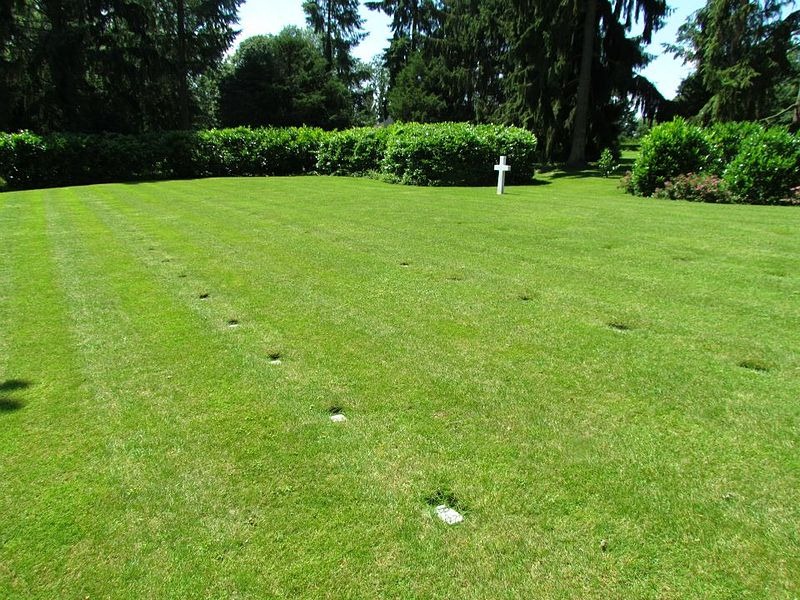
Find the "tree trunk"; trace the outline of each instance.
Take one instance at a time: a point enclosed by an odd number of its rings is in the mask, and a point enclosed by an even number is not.
[[[186,131],[190,128],[189,107],[189,98],[187,64],[186,37],[185,14],[185,0],[177,0],[177,17],[178,85],[179,115],[179,128]]]
[[[597,0],[586,0],[586,8],[583,32],[583,39],[581,61],[579,75],[577,95],[571,150],[567,163],[568,167],[586,167],[586,159],[585,154],[588,135],[588,124],[590,103],[591,75],[594,42],[597,31]]]
[[[327,64],[329,70],[333,71],[333,46],[332,39],[333,35],[332,28],[333,15],[332,17],[333,5],[333,0],[328,0],[326,10],[326,28],[324,42],[325,46],[324,51]]]

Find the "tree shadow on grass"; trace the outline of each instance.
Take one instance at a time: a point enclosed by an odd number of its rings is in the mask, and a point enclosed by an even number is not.
[[[589,168],[584,169],[565,169],[553,172],[550,177],[553,179],[562,179],[567,178],[572,179],[599,178],[601,177],[600,173],[595,169]]]
[[[26,389],[32,385],[29,381],[13,379],[9,379],[0,384],[0,392],[7,392],[14,391],[22,389]]]
[[[10,398],[0,397],[0,413],[13,412],[22,408],[25,405],[21,402]]]
[[[29,381],[14,379],[10,379],[0,383],[0,394],[10,392],[26,389],[32,385]],[[0,395],[0,413],[13,412],[24,407],[24,403],[7,395]]]

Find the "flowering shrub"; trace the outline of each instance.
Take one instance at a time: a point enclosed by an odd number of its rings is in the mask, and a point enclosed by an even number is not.
[[[679,118],[671,122],[661,124],[653,128],[648,136],[642,142],[640,155],[633,167],[633,178],[632,182],[635,192],[640,195],[649,196],[678,174],[707,171],[714,162],[714,149],[702,129]]]
[[[738,201],[756,204],[773,204],[788,196],[791,189],[800,185],[800,138],[779,127],[755,132],[744,140],[737,155],[727,167],[723,175],[728,188]]]
[[[641,155],[634,165],[632,178],[623,182],[627,192],[646,196],[658,192],[659,197],[712,202],[731,202],[757,204],[800,204],[793,189],[800,185],[800,136],[792,134],[782,127],[765,128],[757,123],[733,123],[719,124],[704,130],[691,125],[680,119],[655,127],[642,143]]]
[[[693,201],[715,203],[727,203],[732,201],[731,195],[728,191],[724,181],[718,176],[704,173],[698,174],[690,173],[677,176],[665,182],[664,187],[658,189],[653,193],[654,197],[674,200],[679,199]]]

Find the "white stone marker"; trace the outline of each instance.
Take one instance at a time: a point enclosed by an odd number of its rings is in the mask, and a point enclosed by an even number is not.
[[[504,192],[505,184],[505,173],[511,170],[511,166],[506,163],[506,156],[502,155],[501,154],[499,164],[494,166],[494,170],[498,171],[498,175],[497,194],[501,196]]]
[[[346,415],[339,413],[330,416],[330,420],[335,423],[342,423],[347,421]]]
[[[461,522],[465,519],[462,515],[453,509],[445,505],[439,505],[435,507],[435,511],[438,517],[448,525],[453,525]]]

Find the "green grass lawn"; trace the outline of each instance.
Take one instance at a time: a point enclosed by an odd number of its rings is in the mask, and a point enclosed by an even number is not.
[[[0,194],[0,597],[87,598],[290,597],[327,598],[798,598],[800,582],[800,209],[709,205],[641,199],[623,195],[612,180],[554,175],[535,187],[513,188],[500,199],[492,189],[419,189],[355,179],[319,178],[223,179],[43,190]],[[465,522],[449,527],[434,517],[431,505],[443,498],[465,515]],[[328,415],[338,406],[349,421],[334,425]]]

